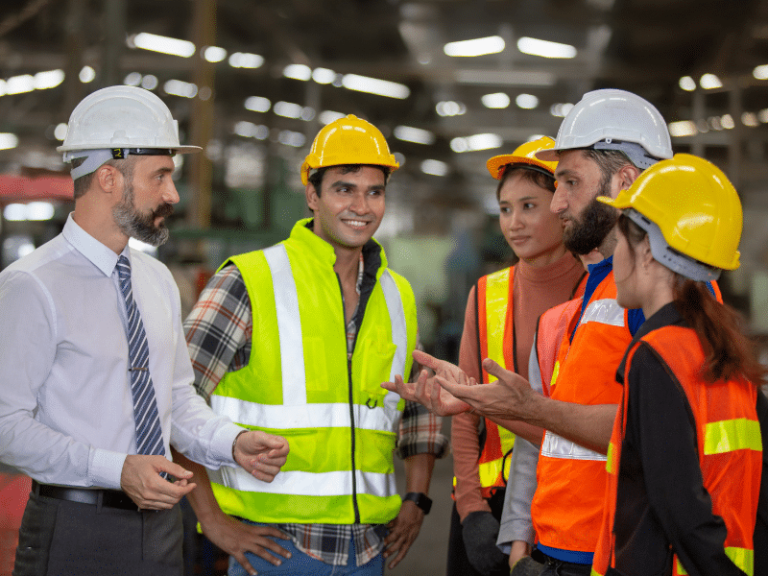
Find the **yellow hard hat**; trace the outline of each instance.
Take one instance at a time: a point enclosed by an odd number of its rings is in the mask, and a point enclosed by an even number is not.
[[[536,154],[541,151],[554,148],[555,142],[552,138],[545,136],[520,145],[512,154],[499,155],[491,158],[487,161],[487,169],[493,178],[500,180],[504,173],[506,166],[517,164],[524,164],[541,170],[554,177],[554,173],[557,165],[557,161],[544,161],[536,158]]]
[[[628,215],[633,210],[660,229],[663,239],[672,250],[670,254],[679,253],[708,266],[721,269],[732,270],[738,268],[740,254],[738,249],[743,223],[742,209],[738,193],[722,171],[707,160],[688,154],[677,154],[671,159],[661,161],[644,171],[627,190],[622,190],[615,200],[605,197],[598,197],[599,201],[619,209],[626,210]],[[654,251],[654,258],[661,261]]]
[[[395,170],[400,166],[390,151],[386,141],[380,130],[368,122],[350,114],[343,118],[338,119],[328,124],[317,134],[310,151],[301,167],[301,173],[302,183],[306,185],[311,170],[324,167],[355,164],[379,165]]]

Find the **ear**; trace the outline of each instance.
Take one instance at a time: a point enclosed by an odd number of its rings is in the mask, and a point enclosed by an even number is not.
[[[319,197],[315,188],[313,184],[308,183],[305,188],[305,195],[308,207],[313,212],[317,210],[319,202]]]
[[[625,164],[616,174],[619,186],[618,190],[628,189],[639,175],[641,172],[638,168],[631,164]]]
[[[649,236],[646,234],[642,241],[636,246],[636,252],[641,263],[644,268],[648,267],[654,259],[651,249],[650,244]]]
[[[94,180],[103,191],[110,194],[116,192],[122,183],[122,175],[118,169],[113,166],[106,164],[104,164],[97,169],[94,175]]]

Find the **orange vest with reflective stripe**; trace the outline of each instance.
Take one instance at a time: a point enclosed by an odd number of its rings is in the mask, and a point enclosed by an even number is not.
[[[555,369],[558,352],[566,334],[570,334],[569,328],[581,308],[586,280],[586,274],[576,287],[573,296],[575,298],[549,309],[539,317],[536,330],[536,355],[541,375],[543,392],[545,396],[549,396],[552,383],[556,378]]]
[[[480,278],[477,287],[477,315],[480,358],[490,358],[506,369],[516,371],[515,362],[515,344],[513,321],[513,291],[514,267],[510,267]],[[478,462],[478,472],[483,498],[490,498],[495,489],[506,486],[511,460],[509,456],[514,444],[515,435],[485,418],[486,437]],[[497,380],[495,376],[488,374],[481,366],[483,384]]]
[[[546,430],[543,437],[537,472],[537,487],[532,504],[531,513],[537,539],[542,545],[565,550],[592,553],[595,549],[602,517],[602,510],[605,491],[605,456],[576,444]],[[578,311],[571,317],[566,335],[562,340],[554,368],[550,394],[553,399],[585,405],[620,404],[622,387],[615,381],[615,372],[632,338],[627,325],[626,311],[617,304],[614,278],[612,270],[593,291],[571,343],[570,337],[579,318]]]
[[[692,329],[676,326],[669,326],[651,332],[643,338],[665,362],[684,390],[695,419],[697,448],[704,486],[712,499],[713,514],[722,517],[726,526],[725,553],[745,574],[753,575],[753,531],[755,523],[762,466],[762,440],[755,407],[757,387],[742,379],[709,383],[700,378],[700,369],[706,360],[698,338]],[[593,575],[603,576],[608,568],[615,566],[615,538],[613,531],[616,521],[616,508],[622,440],[625,436],[628,400],[629,395],[625,385],[622,405],[615,420],[607,459],[608,486],[601,532],[593,563]],[[673,562],[673,575],[687,574],[676,555]],[[627,357],[627,374],[630,368],[636,345]]]

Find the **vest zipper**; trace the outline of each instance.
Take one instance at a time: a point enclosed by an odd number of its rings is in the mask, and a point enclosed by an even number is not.
[[[348,357],[347,363],[348,377],[349,403],[351,430],[351,455],[352,493],[355,521],[356,525],[361,523],[360,514],[357,498],[356,475],[356,463],[355,452],[356,448],[355,435],[355,426],[352,373],[352,360],[348,350],[346,330],[346,320],[344,295],[340,277],[336,274],[340,289],[342,309],[342,315],[344,327],[344,342]],[[352,349],[353,352],[357,337],[356,332]]]

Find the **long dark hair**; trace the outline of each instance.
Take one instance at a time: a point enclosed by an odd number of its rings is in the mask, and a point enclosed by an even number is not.
[[[746,335],[745,322],[741,314],[728,305],[719,303],[711,294],[704,283],[691,280],[676,274],[673,290],[674,304],[685,321],[696,333],[704,351],[705,362],[702,368],[702,376],[707,382],[712,382],[742,377],[757,385],[762,384],[768,371],[757,359],[754,342]],[[617,227],[627,240],[630,253],[634,257],[634,248],[647,234],[643,229],[622,214]]]

